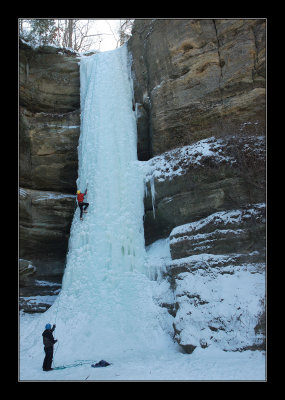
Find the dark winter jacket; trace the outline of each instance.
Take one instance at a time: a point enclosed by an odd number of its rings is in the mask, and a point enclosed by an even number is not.
[[[52,329],[47,329],[42,333],[43,339],[43,343],[45,347],[46,348],[51,347],[58,341],[56,340],[55,340],[52,333],[55,328],[54,326]]]

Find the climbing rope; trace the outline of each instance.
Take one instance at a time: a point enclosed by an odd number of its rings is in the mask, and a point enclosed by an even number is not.
[[[54,363],[54,368],[55,370],[59,370],[69,368],[75,367],[92,363],[94,363],[94,360],[76,360],[74,363],[70,364],[68,364],[60,366],[55,366],[55,364]]]
[[[57,346],[55,351],[53,355],[53,359],[52,362],[55,370],[56,369],[62,369],[74,367],[81,365],[87,364],[91,362],[92,364],[93,360],[77,360],[72,364],[64,365],[60,366],[56,366],[54,362],[54,359],[59,346],[59,342],[57,342]],[[90,75],[89,81],[87,87],[91,86],[90,85],[90,80],[92,79],[94,68],[95,70],[95,75],[96,77],[97,73],[98,55],[97,55],[95,65],[95,69],[94,67],[94,63],[92,67],[92,72]],[[60,302],[61,291],[58,298],[58,301],[54,324],[56,325],[57,318]],[[75,201],[75,210],[76,212],[77,204],[77,198]],[[85,145],[86,139],[82,144],[82,149]],[[86,188],[87,189],[88,187],[88,182]]]
[[[76,367],[78,366],[87,364],[95,362],[92,360],[75,360],[75,362],[74,363],[65,365],[57,366],[56,365],[54,361],[55,355],[57,351],[59,346],[59,342],[57,342],[57,346],[53,356],[52,364],[53,363],[54,370],[59,370],[67,368]]]
[[[59,307],[60,300],[61,292],[62,289],[61,289],[59,294],[58,297],[58,302],[57,309],[55,317],[55,321],[54,324],[56,325],[57,316]]]

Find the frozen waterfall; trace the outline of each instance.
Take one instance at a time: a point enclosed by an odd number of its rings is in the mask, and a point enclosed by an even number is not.
[[[144,179],[143,170],[137,158],[137,137],[135,113],[132,109],[132,85],[126,44],[118,49],[81,58],[80,66],[81,100],[81,131],[78,148],[79,160],[77,187],[83,192],[88,184],[86,200],[89,204],[88,213],[83,215],[83,222],[79,218],[79,208],[75,212],[71,228],[65,273],[61,292],[53,306],[45,313],[44,320],[53,323],[56,318],[55,336],[60,342],[55,356],[57,364],[85,358],[104,358],[110,362],[117,356],[122,357],[130,351],[135,355],[158,351],[172,346],[172,342],[162,329],[159,320],[159,308],[152,300],[151,281],[147,275],[146,256],[144,243],[143,214]]]
[[[157,303],[175,304],[176,294],[169,290],[169,282],[159,277],[167,262],[171,260],[168,240],[157,241],[145,250],[143,222],[144,210],[143,200],[147,182],[151,193],[153,212],[155,199],[154,174],[166,165],[159,159],[149,164],[137,161],[137,148],[136,115],[131,103],[133,95],[127,44],[115,50],[81,57],[80,61],[81,117],[81,129],[78,150],[79,161],[77,187],[84,192],[88,183],[86,200],[89,204],[88,211],[80,222],[78,207],[75,211],[70,233],[69,245],[61,291],[52,306],[42,314],[26,314],[21,317],[20,336],[21,343],[20,362],[21,380],[93,381],[107,380],[169,380],[246,379],[264,379],[264,355],[257,351],[225,352],[214,345],[204,348],[198,345],[193,354],[182,354],[178,344],[173,342],[173,318],[164,307],[159,307]],[[205,332],[200,332],[214,309],[229,318],[236,312],[233,289],[245,294],[254,278],[239,274],[233,285],[228,280],[229,274],[221,275],[222,279],[212,280],[203,269],[180,280],[178,295],[184,294],[184,289],[187,284],[185,300],[180,306],[178,315],[180,323],[184,317],[189,329],[184,330],[186,336],[198,341]],[[72,367],[49,372],[41,371],[44,355],[42,335],[46,323],[56,323],[54,337],[59,340],[54,347],[54,367]],[[207,300],[203,311],[196,310],[194,303],[186,297],[190,289],[194,294],[204,293]],[[91,368],[91,364],[103,359],[113,364],[106,368]],[[230,293],[228,304],[217,301],[216,292]],[[255,304],[253,293],[249,294],[241,304]],[[243,333],[232,324],[234,333],[239,337]],[[226,340],[226,332],[221,329],[221,340]],[[257,290],[262,287],[263,281],[257,280]],[[157,282],[150,277],[158,276]],[[193,310],[194,319],[189,316]],[[241,278],[241,286],[236,284]],[[170,164],[170,173],[174,170]]]

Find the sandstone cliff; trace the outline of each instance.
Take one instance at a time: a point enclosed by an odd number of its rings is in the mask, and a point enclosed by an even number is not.
[[[136,20],[128,45],[132,54],[135,100],[139,111],[138,126],[140,159],[146,159],[178,146],[182,146],[213,135],[230,134],[234,131],[238,132],[242,126],[244,133],[252,131],[252,125],[243,123],[257,123],[261,133],[264,129],[265,113],[265,20],[226,20],[196,19],[156,20]]]
[[[145,242],[149,245],[162,238],[169,242],[170,259],[164,265],[163,275],[172,296],[159,300],[173,318],[172,335],[185,351],[191,353],[197,346],[206,347],[212,343],[219,343],[224,335],[227,339],[226,350],[235,350],[264,348],[265,340],[265,172],[265,21],[261,19],[253,20],[226,20],[198,19],[162,20],[135,20],[132,36],[128,43],[134,86],[134,107],[136,111],[138,132],[138,156],[147,169],[145,207]],[[80,119],[79,100],[79,69],[76,55],[65,50],[46,47],[35,50],[20,43],[20,271],[23,307],[30,312],[37,309],[24,296],[46,294],[47,301],[40,304],[40,312],[48,307],[51,295],[56,293],[64,267],[69,231],[74,208],[74,193],[77,174],[77,149]],[[246,290],[251,290],[251,306],[243,301]],[[42,280],[42,276],[50,282],[48,287]]]
[[[149,172],[146,180],[147,194],[145,201],[145,240],[148,245],[159,239],[168,239],[171,259],[164,264],[164,277],[169,281],[169,289],[173,294],[172,302],[163,298],[158,301],[173,317],[173,336],[185,351],[191,353],[197,346],[206,347],[211,343],[224,343],[225,350],[235,350],[265,348],[265,285],[264,281],[265,261],[265,20],[162,20],[136,20],[128,45],[131,55],[134,86],[134,101],[137,114],[138,138],[138,155],[140,160],[144,160]],[[244,282],[251,282],[248,288],[253,294],[252,304],[257,303],[254,312],[243,300]],[[214,295],[218,286],[221,292]]]
[[[54,286],[53,279],[60,283],[64,268],[70,227],[75,205],[74,193],[76,188],[77,170],[77,148],[80,129],[80,103],[79,60],[74,53],[64,49],[58,49],[51,47],[42,47],[35,50],[20,40],[19,47],[19,163],[19,234],[20,266],[31,265],[30,269],[20,268],[20,283],[21,305],[28,310],[39,310],[44,311],[51,303],[43,300],[42,305],[32,307],[24,298],[32,294],[45,295],[48,286],[50,295]],[[39,285],[35,284],[43,278],[51,284]]]

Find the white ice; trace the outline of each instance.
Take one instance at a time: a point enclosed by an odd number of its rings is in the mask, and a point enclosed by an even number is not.
[[[156,303],[155,298],[165,290],[162,280],[153,280],[152,267],[159,258],[162,269],[169,256],[169,249],[164,241],[146,252],[144,244],[143,217],[144,175],[137,159],[136,124],[135,113],[132,109],[132,85],[128,66],[127,49],[126,45],[115,50],[82,58],[80,63],[81,89],[81,131],[78,148],[79,164],[77,186],[83,192],[88,185],[86,200],[89,204],[88,212],[80,222],[78,208],[72,222],[66,266],[61,292],[52,306],[44,314],[32,315],[20,314],[20,359],[19,380],[49,380],[183,380],[242,379],[265,380],[265,358],[262,352],[227,353],[212,347],[204,350],[198,349],[191,355],[181,353],[169,334],[171,316]],[[59,341],[55,346],[54,365],[66,365],[84,359],[88,364],[67,369],[44,372],[41,367],[44,355],[41,335],[47,322],[56,324],[54,335]],[[91,362],[96,362],[103,359],[113,364],[105,368],[91,368]]]

